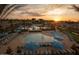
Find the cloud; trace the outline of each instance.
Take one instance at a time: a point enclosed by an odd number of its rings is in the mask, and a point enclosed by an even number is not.
[[[68,16],[74,17],[75,18],[76,17],[77,18],[78,17],[79,13],[74,10],[73,6],[72,6],[72,4],[60,4],[60,5],[59,4],[24,4],[24,5],[19,5],[7,16],[7,18],[27,18],[27,16],[35,16],[35,17],[41,17],[41,16],[53,16],[54,17],[55,15],[58,15],[62,17],[62,16],[68,17]],[[60,15],[60,10],[65,12],[64,13],[62,13],[62,15]],[[60,10],[55,10],[55,9],[60,9]],[[50,11],[51,13],[49,13]],[[57,13],[57,12],[59,12]],[[54,10],[55,10],[55,11]],[[52,12],[51,11],[52,11]],[[53,11],[54,11],[54,12]],[[49,13],[49,14],[48,13]],[[56,13],[57,13],[57,14]],[[58,14],[59,13],[59,14]]]
[[[45,7],[48,5],[38,5],[40,4],[36,5],[35,4],[33,5],[19,5],[9,14],[7,18],[9,17],[10,19],[11,15],[18,15],[16,16],[20,15],[24,16],[22,15],[26,16],[24,15],[29,16],[43,16],[43,15],[46,11]]]
[[[44,16],[42,14],[35,12],[22,12],[19,14],[30,16]]]

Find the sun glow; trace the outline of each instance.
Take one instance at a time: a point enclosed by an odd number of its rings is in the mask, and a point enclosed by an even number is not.
[[[61,18],[57,17],[59,18],[54,18],[54,21],[61,21]]]
[[[46,13],[51,17],[49,18],[53,19],[55,21],[61,21],[63,19],[61,19],[63,14],[65,13],[65,10],[57,8],[58,9],[51,10]]]

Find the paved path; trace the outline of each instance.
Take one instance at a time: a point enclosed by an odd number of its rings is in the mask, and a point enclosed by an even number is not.
[[[1,46],[0,50],[0,54],[5,53],[5,52],[8,46],[9,47],[13,50],[16,51],[14,50],[18,47],[16,46],[20,46],[24,44],[23,36],[24,38],[27,34],[27,32],[25,33],[20,34],[14,39],[11,40],[13,41],[8,42],[8,44]]]

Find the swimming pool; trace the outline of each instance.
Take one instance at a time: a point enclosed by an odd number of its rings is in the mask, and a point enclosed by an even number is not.
[[[54,40],[54,38],[50,36],[44,35],[46,34],[38,33],[32,33],[28,34],[25,38],[25,42],[29,43],[30,42],[40,43],[43,42],[50,42]]]
[[[62,34],[60,32],[56,31],[51,31],[53,32],[47,32],[50,34],[53,36],[54,36],[55,39],[60,41],[61,40],[65,39],[64,38]]]
[[[31,48],[37,49],[34,47],[38,47],[36,48],[40,47],[39,44],[42,43],[46,43],[44,42],[48,43],[46,42],[51,43],[52,47],[60,49],[63,49],[64,47],[64,46],[61,42],[57,40],[52,36],[53,37],[40,33],[30,33],[27,35],[26,36],[24,39],[25,43],[25,48],[28,48],[33,49]]]

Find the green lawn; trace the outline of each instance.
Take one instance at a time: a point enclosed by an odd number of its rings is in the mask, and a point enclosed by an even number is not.
[[[73,39],[78,43],[79,43],[79,35],[76,33],[71,31],[71,30],[60,27],[58,29],[63,32],[64,31],[68,33],[69,33],[70,37],[71,35]]]
[[[68,31],[70,32],[69,33],[78,44],[79,42],[79,35],[77,35],[73,32]]]

